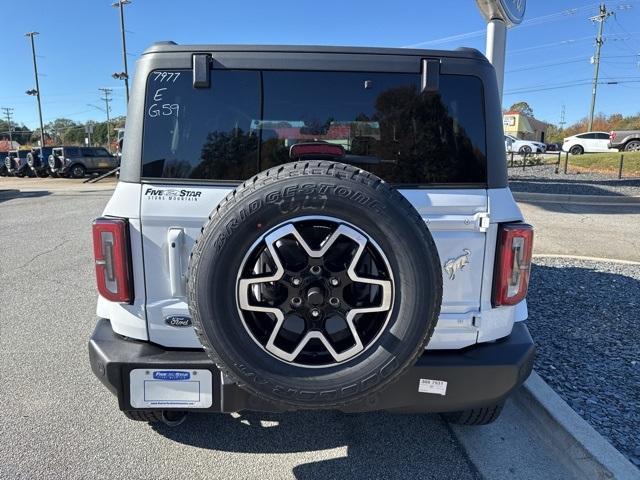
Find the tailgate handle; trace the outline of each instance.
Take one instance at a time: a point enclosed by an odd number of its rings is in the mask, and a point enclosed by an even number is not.
[[[184,240],[184,231],[180,228],[169,228],[167,235],[167,241],[169,265],[169,272],[171,293],[172,297],[184,297],[184,279],[182,261],[182,256]]]

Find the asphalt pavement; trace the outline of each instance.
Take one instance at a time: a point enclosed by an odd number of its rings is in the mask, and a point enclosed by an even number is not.
[[[37,478],[66,479],[134,478],[138,479],[217,478],[399,478],[478,479],[479,474],[449,428],[437,415],[395,415],[384,413],[350,415],[332,412],[305,412],[281,414],[194,415],[176,429],[127,420],[118,409],[116,400],[92,374],[88,361],[87,342],[95,323],[95,292],[90,239],[90,220],[100,214],[111,192],[64,186],[54,195],[47,188],[34,188],[20,195],[0,193],[0,365],[2,392],[2,415],[0,419],[0,479]]]
[[[534,254],[578,255],[640,262],[640,205],[624,206],[588,205],[548,203],[528,203],[520,202],[519,206],[527,222],[535,227]]]

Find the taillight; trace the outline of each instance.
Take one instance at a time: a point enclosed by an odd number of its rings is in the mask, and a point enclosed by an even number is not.
[[[533,226],[526,224],[518,223],[501,224],[498,234],[498,247],[494,277],[493,300],[493,306],[508,305],[514,305],[526,298],[530,274],[533,238]]]
[[[128,231],[127,220],[114,218],[98,218],[93,223],[93,238],[95,265],[98,293],[108,300],[123,303],[130,303],[133,298],[131,290],[131,278]]]
[[[611,133],[610,131],[610,140],[615,140],[616,136],[617,136],[616,132],[612,131]]]

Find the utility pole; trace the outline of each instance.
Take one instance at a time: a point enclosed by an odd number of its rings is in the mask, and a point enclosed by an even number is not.
[[[593,22],[599,22],[596,40],[596,49],[594,57],[594,73],[592,89],[591,104],[588,125],[588,131],[592,131],[596,100],[598,82],[599,78],[599,72],[601,56],[601,48],[604,42],[603,35],[604,24],[607,19],[616,13],[607,10],[605,3],[604,2],[600,4],[599,10],[599,14],[589,19]]]
[[[559,123],[561,132],[563,129],[564,131],[564,125],[566,124],[565,117],[566,112],[566,108],[565,104],[562,104],[561,110],[560,121]]]
[[[106,88],[98,88],[105,95],[101,99],[105,101],[105,107],[107,119],[107,148],[111,154],[110,127],[110,104],[111,100],[110,96],[112,92],[112,89]]]
[[[125,87],[126,101],[128,106],[129,96],[129,85],[128,66],[127,57],[126,40],[124,16],[124,6],[131,3],[130,0],[118,0],[117,2],[112,4],[112,7],[119,8],[120,18],[121,35],[122,43],[122,52],[124,68],[124,72],[112,74],[114,78],[121,79],[124,81]]]
[[[31,94],[35,93],[37,100],[38,110],[39,115],[40,133],[40,147],[45,147],[44,128],[43,123],[41,103],[41,99],[38,74],[36,57],[34,37],[40,33],[33,31],[24,35],[30,37],[34,70],[35,79],[36,85],[35,92],[31,90],[26,93]]]
[[[6,117],[8,125],[9,135],[10,149],[13,149],[12,136],[12,116],[14,109],[9,107],[2,107],[2,109]]]

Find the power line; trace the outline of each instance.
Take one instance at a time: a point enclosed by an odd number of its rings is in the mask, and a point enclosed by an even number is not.
[[[580,81],[574,81],[557,84],[551,84],[534,86],[530,88],[528,87],[512,90],[504,93],[506,95],[520,95],[526,93],[532,93],[544,91],[561,89],[593,84],[591,80],[582,80]],[[619,80],[611,79],[599,81],[599,85],[618,85],[630,83],[640,83],[640,77],[629,77],[629,79]]]
[[[2,109],[6,117],[8,125],[9,140],[11,148],[13,148],[12,133],[12,117],[14,109],[10,107],[2,107]]]
[[[581,11],[591,9],[598,6],[598,3],[575,8],[567,9],[550,14],[534,17],[524,21],[518,28],[519,29],[526,27],[541,25],[565,19],[570,16],[574,15]],[[405,46],[404,48],[413,48],[450,43],[470,38],[481,37],[487,32],[483,29],[440,38],[421,42]]]
[[[549,63],[544,63],[514,68],[506,71],[505,73],[511,73],[530,70],[535,70],[543,68],[582,62],[587,62],[588,58],[581,56],[579,57],[573,57],[562,61]]]

